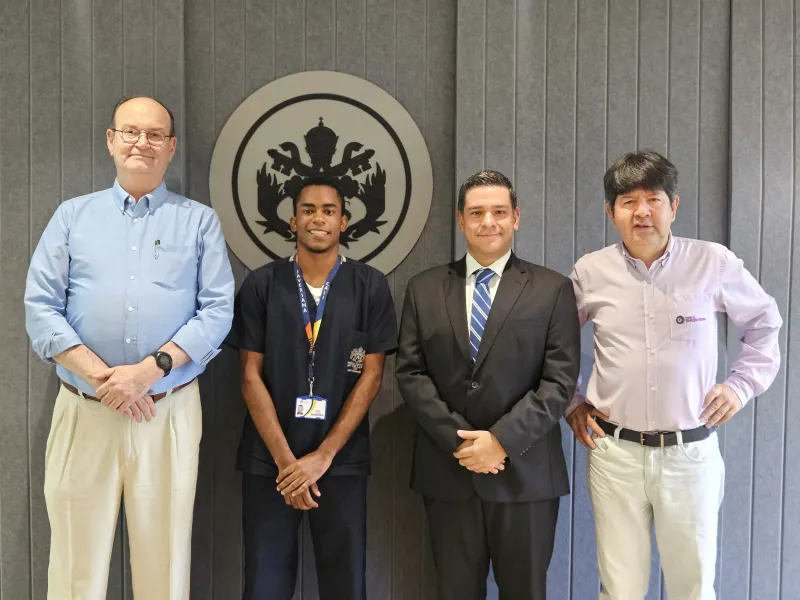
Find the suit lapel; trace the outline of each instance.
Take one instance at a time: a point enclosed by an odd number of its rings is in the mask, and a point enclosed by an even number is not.
[[[495,341],[510,312],[528,281],[528,275],[520,270],[516,256],[512,253],[499,284],[496,295],[493,301],[474,366],[474,371],[479,368]]]
[[[466,313],[466,274],[466,259],[464,257],[458,261],[451,263],[448,277],[443,281],[443,285],[447,311],[453,331],[460,349],[466,359],[470,359],[467,318]]]

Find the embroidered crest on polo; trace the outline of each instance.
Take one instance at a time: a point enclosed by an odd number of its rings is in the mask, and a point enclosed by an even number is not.
[[[365,355],[365,349],[362,347],[358,347],[351,351],[347,366],[347,371],[351,373],[361,374],[363,370],[363,366]]]
[[[350,222],[340,238],[342,255],[368,263],[385,273],[392,271],[411,250],[421,234],[430,209],[433,185],[430,157],[422,135],[408,112],[390,95],[373,84],[352,75],[326,71],[293,74],[270,83],[253,93],[231,115],[217,139],[210,168],[211,202],[220,219],[227,243],[247,268],[254,269],[272,260],[292,255],[297,241],[289,226],[295,192],[308,177],[323,177],[335,180],[345,199],[345,214]]]

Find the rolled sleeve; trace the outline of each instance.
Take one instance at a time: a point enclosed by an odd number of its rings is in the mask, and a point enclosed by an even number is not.
[[[51,358],[83,342],[66,319],[67,290],[69,281],[69,251],[68,234],[69,230],[65,205],[61,205],[56,211],[45,229],[33,254],[27,275],[24,299],[26,322],[26,330],[32,342],[32,349],[39,357],[48,362],[55,363]]]
[[[198,309],[195,316],[176,332],[171,340],[184,350],[194,363],[204,366],[220,352],[219,348],[231,328],[233,313],[234,280],[219,220],[214,212],[209,210],[208,215],[201,225],[200,238],[201,251],[198,272]]]

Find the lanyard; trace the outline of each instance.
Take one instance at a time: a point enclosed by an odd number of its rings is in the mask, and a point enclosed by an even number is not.
[[[305,284],[300,267],[295,256],[294,264],[295,274],[297,284],[301,310],[303,317],[305,330],[309,345],[308,370],[309,390],[309,395],[313,396],[315,353],[316,344],[322,322],[323,313],[326,305],[327,297],[332,281],[336,275],[341,265],[342,261],[341,257],[338,258],[337,262],[329,274],[323,287],[316,313],[316,319],[312,325],[306,297],[306,291]]]

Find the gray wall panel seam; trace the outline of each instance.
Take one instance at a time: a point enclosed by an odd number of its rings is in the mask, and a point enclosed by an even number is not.
[[[700,225],[701,213],[700,209],[701,197],[701,184],[702,174],[701,167],[702,163],[701,146],[701,117],[702,95],[702,67],[703,53],[702,35],[703,21],[702,6],[703,0],[698,0],[698,54],[697,87],[698,91],[697,98],[696,116],[697,122],[697,140],[696,149],[697,153],[696,164],[697,179],[696,184],[696,210],[695,237],[700,239]]]
[[[303,49],[304,71],[308,71],[308,31],[307,10],[307,6],[308,0],[304,0],[303,3]],[[243,86],[244,84],[244,79],[246,76],[246,72],[243,76]]]
[[[666,57],[667,61],[666,74],[666,108],[665,112],[666,124],[666,134],[665,138],[666,146],[666,156],[670,157],[670,118],[672,94],[671,77],[671,68],[672,64],[671,60],[672,40],[672,0],[667,0],[667,29],[666,36],[667,46]]]
[[[607,168],[609,159],[608,154],[608,145],[609,137],[608,133],[609,113],[609,59],[610,55],[609,51],[610,37],[610,0],[606,0],[606,17],[605,21],[606,25],[605,62],[605,113],[604,136],[604,153],[603,170]],[[608,246],[608,228],[606,224],[604,214],[603,233],[603,247]],[[605,203],[605,196],[603,193],[604,199]]]
[[[157,0],[151,0],[152,4],[152,34],[153,38],[152,43],[153,60],[152,69],[152,88],[154,97],[159,98],[159,93],[156,86],[157,82],[157,76],[158,62],[156,26],[157,19],[156,4]]]
[[[634,125],[635,131],[634,140],[635,146],[634,150],[639,150],[639,115],[640,89],[639,91],[641,62],[640,51],[641,25],[641,0],[637,0],[637,15],[636,26],[637,30],[636,39],[636,48],[635,52],[636,56],[636,83],[635,88],[636,92],[635,111]]]
[[[26,423],[28,474],[28,490],[29,570],[30,574],[29,583],[30,597],[34,598],[33,553],[34,534],[33,527],[34,520],[33,515],[33,499],[31,465],[31,458],[32,454],[30,413],[31,403],[31,354],[27,347],[27,339],[25,339],[26,345],[26,369],[27,373],[26,408]],[[31,175],[33,162],[32,158],[33,148],[32,138],[33,124],[33,104],[32,47],[33,39],[32,32],[31,5],[32,1],[28,0],[28,141],[28,257],[32,256],[33,221],[32,208],[33,204],[32,183]]]
[[[579,24],[580,4],[580,0],[574,0],[575,12],[575,17],[574,28],[575,32],[574,53],[574,73],[573,88],[574,100],[573,105],[574,109],[573,120],[573,180],[572,184],[573,190],[573,210],[572,214],[573,226],[572,255],[572,259],[573,265],[576,261],[577,219],[577,190],[578,168],[578,111],[579,101],[578,92],[579,70],[580,34]],[[571,596],[571,583],[570,585],[570,598]]]
[[[761,283],[762,263],[763,255],[762,251],[763,241],[764,203],[765,181],[763,174],[765,153],[764,126],[764,113],[765,99],[764,95],[765,75],[765,25],[764,0],[760,0],[761,31],[760,42],[760,157],[759,170],[761,174],[760,182],[758,236],[757,255],[757,280]],[[755,495],[752,491],[755,480],[755,474],[758,437],[757,439],[758,407],[754,405],[751,437],[752,441],[750,479],[750,534],[748,548],[748,597],[752,599],[753,589],[753,559],[752,546],[754,537],[755,507]]]
[[[60,109],[58,135],[59,133],[59,147],[61,159],[59,162],[59,206],[64,199],[63,178],[63,153],[64,149],[63,142],[64,136],[63,132],[64,122],[64,104],[63,81],[63,63],[64,59],[63,42],[63,0],[59,4],[59,103]]]
[[[790,242],[792,247],[789,252],[788,285],[786,316],[786,347],[784,361],[785,366],[784,381],[783,463],[780,505],[780,515],[781,537],[779,547],[778,570],[778,589],[779,597],[783,597],[784,582],[783,578],[784,552],[786,544],[785,512],[787,473],[788,420],[789,410],[791,362],[792,298],[792,286],[794,258],[797,201],[796,194],[797,169],[796,152],[796,116],[797,112],[796,83],[796,75],[797,71],[795,49],[796,42],[795,21],[795,2],[792,2],[792,44],[792,86],[791,90],[792,100],[792,150],[791,154],[792,162],[792,204],[790,228]]]
[[[488,22],[488,4],[489,0],[483,0],[484,13],[483,18],[483,58],[482,62],[483,78],[483,92],[482,115],[483,122],[482,131],[482,145],[481,170],[490,166],[486,164],[486,140],[487,118],[488,109],[487,108],[487,74],[488,52],[488,34],[487,30]],[[475,167],[470,167],[471,172]]]
[[[543,0],[545,5],[544,42],[544,60],[543,95],[544,99],[543,106],[543,158],[542,167],[543,171],[542,184],[542,206],[543,210],[542,217],[542,265],[547,265],[547,246],[546,242],[547,226],[547,204],[548,200],[547,191],[547,177],[548,171],[547,167],[548,149],[547,139],[548,125],[548,71],[548,58],[549,54],[548,50],[549,28],[549,0]]]
[[[513,30],[514,29],[512,58],[513,62],[512,71],[512,127],[511,136],[512,134],[511,149],[512,155],[511,166],[512,170],[511,179],[513,185],[517,185],[516,175],[517,171],[517,147],[516,143],[517,123],[517,90],[518,68],[518,36],[519,28],[518,24],[519,6],[519,0],[514,0]],[[512,236],[512,250],[517,251],[517,235]]]
[[[338,0],[333,0],[333,28],[332,26],[333,34],[333,70],[338,72],[338,65],[337,61],[338,55],[337,49],[338,39],[337,24],[336,17],[338,9]],[[427,23],[427,17],[426,20]]]

